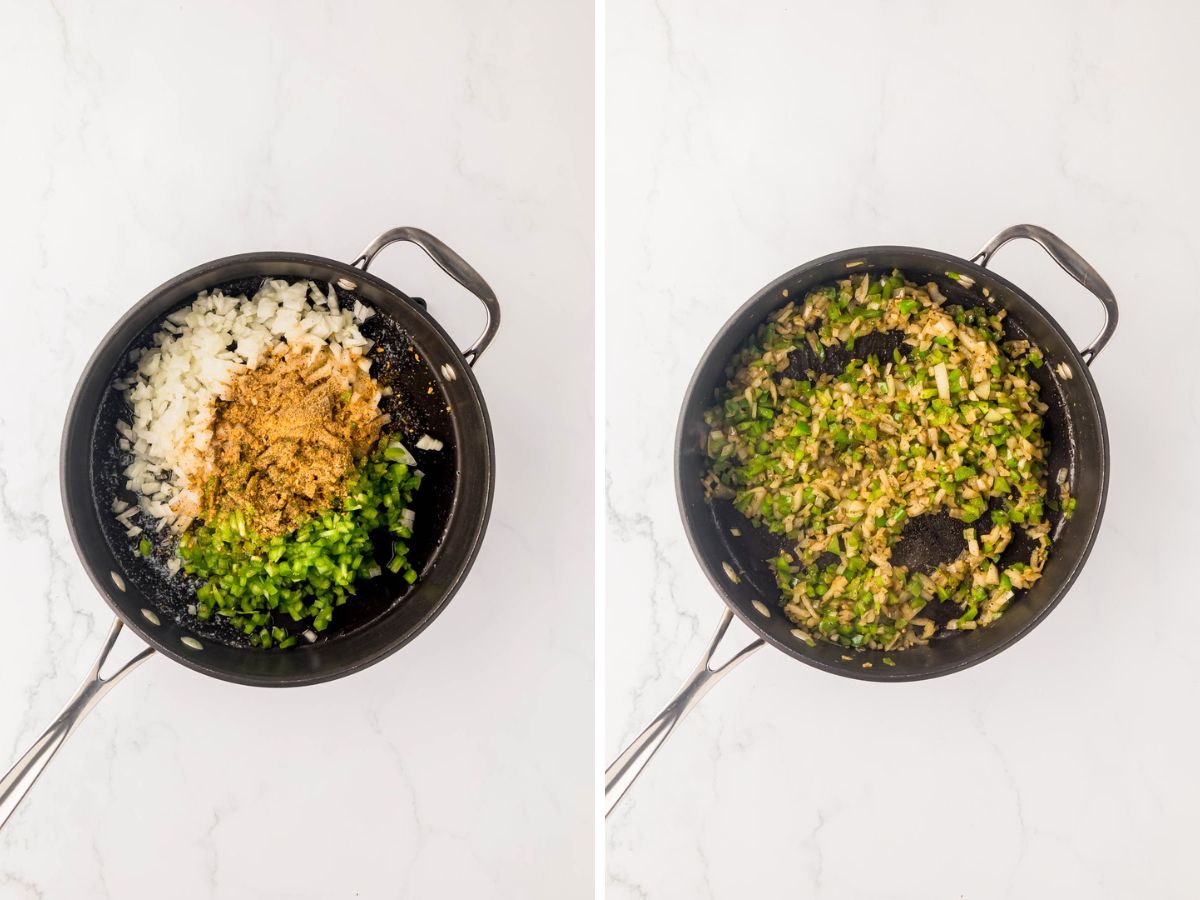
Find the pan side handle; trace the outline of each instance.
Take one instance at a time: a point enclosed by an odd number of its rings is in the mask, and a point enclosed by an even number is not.
[[[720,679],[765,643],[760,637],[737,652],[725,663],[715,668],[711,666],[713,655],[725,636],[734,614],[726,608],[720,624],[698,665],[677,693],[658,715],[608,767],[605,773],[605,804],[607,817],[678,723]]]
[[[1089,366],[1112,337],[1118,323],[1118,307],[1112,290],[1098,273],[1081,255],[1053,233],[1039,226],[1028,224],[1010,226],[996,235],[970,260],[985,268],[997,250],[1010,241],[1020,238],[1032,240],[1044,249],[1059,266],[1100,301],[1104,309],[1105,319],[1101,333],[1080,353],[1083,359]]]
[[[462,353],[468,364],[472,366],[490,343],[498,330],[500,318],[500,306],[493,290],[477,271],[453,250],[437,238],[422,229],[411,227],[397,227],[385,232],[372,241],[352,263],[366,271],[378,253],[388,245],[401,241],[410,242],[421,248],[439,267],[475,296],[485,306],[486,318],[485,329],[478,339]]]
[[[153,648],[147,647],[106,678],[100,676],[100,669],[106,661],[122,628],[122,621],[117,618],[111,628],[103,648],[84,682],[51,725],[0,781],[0,829],[6,823],[59,748],[74,731],[82,720],[107,692],[113,688],[122,678],[155,652]]]

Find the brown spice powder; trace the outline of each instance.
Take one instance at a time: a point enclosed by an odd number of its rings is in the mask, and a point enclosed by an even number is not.
[[[346,476],[373,448],[387,419],[378,410],[380,391],[376,382],[356,364],[359,357],[346,353],[340,362],[323,350],[315,357],[298,353],[268,361],[232,381],[228,399],[216,403],[208,472],[212,473],[204,485],[200,517],[206,520],[227,512],[242,510],[253,530],[267,539],[292,530],[313,514],[337,505]]]

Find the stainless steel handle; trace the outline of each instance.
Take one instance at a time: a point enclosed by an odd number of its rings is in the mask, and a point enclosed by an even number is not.
[[[1020,238],[1029,239],[1041,246],[1059,266],[1096,297],[1102,304],[1105,316],[1104,325],[1100,333],[1080,354],[1088,366],[1109,341],[1116,328],[1118,320],[1118,306],[1111,289],[1096,271],[1081,255],[1050,231],[1035,225],[1023,224],[1010,227],[997,233],[971,260],[985,268],[997,250],[1010,241]]]
[[[106,679],[99,674],[123,626],[119,618],[114,623],[102,650],[84,682],[51,725],[0,781],[0,829],[6,823],[59,748],[74,731],[82,720],[107,692],[113,688],[122,678],[156,651],[148,646]]]
[[[499,326],[500,308],[495,294],[480,274],[446,244],[424,230],[412,227],[398,227],[385,232],[372,241],[352,263],[366,271],[377,254],[385,247],[395,242],[406,241],[418,246],[444,271],[481,301],[485,309],[487,319],[484,332],[463,354],[469,365],[473,365],[495,336]]]
[[[764,641],[760,638],[740,650],[721,666],[711,667],[712,658],[725,635],[733,617],[732,611],[726,609],[720,624],[700,662],[679,691],[650,724],[608,767],[605,774],[605,793],[606,817],[611,812],[678,723],[703,697],[715,684],[737,665],[762,646]]]

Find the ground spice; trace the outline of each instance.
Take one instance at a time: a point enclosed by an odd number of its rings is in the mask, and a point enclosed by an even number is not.
[[[339,499],[346,476],[373,448],[388,417],[379,413],[380,386],[357,365],[358,358],[346,353],[340,361],[324,350],[317,355],[295,354],[270,361],[235,378],[227,398],[216,405],[207,479],[204,486],[200,517],[205,520],[240,509],[253,530],[267,539],[292,530],[313,514],[333,507]]]

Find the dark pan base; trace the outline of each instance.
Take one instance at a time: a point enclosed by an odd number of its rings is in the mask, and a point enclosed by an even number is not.
[[[707,350],[687,392],[678,428],[676,477],[679,502],[691,545],[709,578],[735,613],[769,642],[798,659],[836,674],[872,680],[909,680],[939,676],[973,665],[1009,646],[1035,626],[1061,599],[1086,560],[1102,515],[1108,480],[1108,440],[1102,411],[1093,381],[1078,351],[1049,315],[1022,291],[990,271],[956,257],[918,249],[885,247],[851,250],[817,260],[788,273],[756,295],[733,316]],[[702,448],[707,430],[702,417],[728,378],[727,363],[773,311],[788,303],[782,292],[799,301],[811,289],[851,274],[889,272],[895,267],[920,284],[933,280],[950,301],[964,306],[999,305],[1006,309],[1006,339],[1027,338],[1044,350],[1048,363],[1036,372],[1042,399],[1050,408],[1045,417],[1045,433],[1051,448],[1047,467],[1051,481],[1058,470],[1065,467],[1078,508],[1069,523],[1054,513],[1051,520],[1054,543],[1042,578],[1032,589],[1019,593],[1004,616],[986,629],[943,633],[928,646],[899,652],[854,651],[820,640],[811,648],[797,637],[779,605],[779,593],[767,561],[789,543],[752,525],[727,502],[706,500],[700,483],[707,465]],[[895,561],[926,571],[954,557],[963,548],[962,525],[943,514],[922,517],[911,524],[896,550]],[[855,353],[831,352],[823,364],[811,357],[793,358],[788,374],[803,378],[805,370],[840,371],[852,356],[890,355],[897,339],[885,334],[857,341]],[[1027,559],[1032,543],[1020,532],[1001,559],[1009,563]],[[925,611],[944,622],[956,614],[951,605],[933,604]],[[946,276],[948,270],[976,278],[971,290]],[[1065,361],[1074,377],[1064,380],[1053,368]],[[722,563],[729,563],[741,580],[736,584],[727,577]],[[886,654],[896,664],[890,667],[881,660]],[[754,602],[764,605],[770,616],[764,616]]]
[[[414,568],[422,572],[433,560],[453,502],[455,445],[453,420],[447,409],[447,400],[427,362],[423,361],[409,334],[390,315],[376,314],[359,327],[365,337],[377,342],[371,353],[373,377],[395,392],[381,401],[381,409],[394,417],[389,429],[411,447],[423,433],[445,437],[446,445],[440,453],[420,453],[420,465],[428,477],[411,505],[421,523],[409,544]],[[110,551],[122,567],[124,580],[143,596],[153,598],[153,610],[162,618],[169,618],[198,638],[237,647],[251,647],[248,637],[218,616],[204,623],[187,612],[200,582],[182,574],[170,575],[164,563],[174,552],[175,538],[153,534],[155,521],[139,514],[134,521],[146,529],[156,548],[150,559],[137,553],[138,538],[129,539],[111,511],[114,498],[136,504],[136,496],[125,488],[124,470],[131,455],[118,449],[115,422],[129,415],[123,396],[113,389],[105,392],[92,436],[95,508]],[[322,643],[369,625],[413,592],[404,579],[385,570],[381,577],[360,583],[355,598],[337,610],[330,627],[317,638]],[[264,279],[252,277],[214,286],[229,296],[253,296]],[[147,347],[172,310],[168,310],[128,350]],[[292,622],[288,616],[274,622],[297,636],[309,628],[309,621]],[[385,537],[377,542],[376,561],[383,567],[391,557]],[[356,292],[342,290],[337,293],[345,307],[360,299]],[[116,373],[118,378],[133,368],[131,364]]]
[[[291,254],[252,254],[213,262],[180,276],[142,300],[110,333],[87,366],[69,410],[63,445],[63,497],[72,538],[91,576],[117,614],[158,650],[207,674],[242,683],[265,685],[301,685],[343,676],[381,659],[417,635],[449,601],[472,563],[490,511],[494,452],[486,409],[471,370],[448,337],[417,302],[368,273],[336,261]],[[169,313],[192,302],[198,290],[221,288],[228,294],[252,294],[264,277],[311,278],[323,286],[331,279],[349,279],[356,288],[336,287],[344,306],[360,298],[378,313],[360,327],[384,352],[372,352],[372,374],[395,393],[383,403],[399,436],[411,445],[425,432],[445,442],[441,452],[416,452],[426,478],[412,503],[417,518],[409,555],[421,576],[413,587],[390,573],[360,584],[358,595],[336,611],[331,625],[316,642],[281,651],[250,647],[244,635],[218,620],[202,624],[186,611],[194,599],[194,584],[184,576],[169,577],[162,563],[166,553],[144,560],[110,511],[114,497],[132,501],[121,471],[129,460],[116,447],[115,421],[126,413],[123,399],[110,384],[127,370],[128,351],[147,344]],[[389,554],[383,541],[376,559],[385,564]],[[303,632],[308,623],[300,622],[289,629]]]

